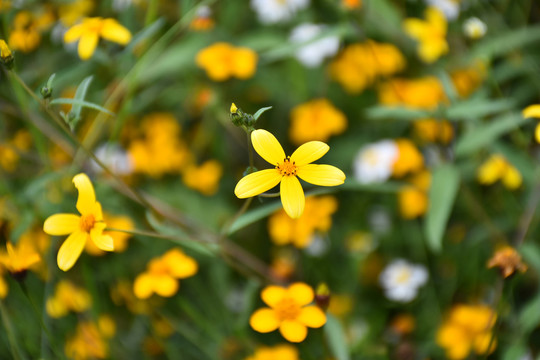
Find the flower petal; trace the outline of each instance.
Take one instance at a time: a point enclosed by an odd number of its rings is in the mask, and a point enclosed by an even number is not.
[[[104,251],[114,251],[114,242],[113,238],[109,235],[103,235],[102,232],[103,229],[99,229],[95,227],[99,224],[95,224],[97,225],[91,230],[90,235],[91,240],[93,241],[98,248]],[[104,222],[103,225],[105,225]]]
[[[154,277],[146,273],[141,273],[143,274],[138,275],[134,282],[133,288],[133,292],[137,298],[142,299],[146,299],[150,297],[154,291]]]
[[[540,118],[540,104],[534,104],[536,105],[531,105],[526,108],[522,111],[522,114],[524,118],[528,118],[532,117],[536,118]]]
[[[77,24],[79,25],[75,25],[65,32],[64,37],[64,42],[69,43],[73,42],[80,38],[82,35],[85,29],[83,25],[81,24]]]
[[[73,178],[73,182],[75,186],[78,190],[79,194],[76,206],[79,212],[84,215],[89,213],[93,210],[95,206],[96,200],[94,189],[92,184],[90,180],[86,174],[80,173]]]
[[[540,143],[540,124],[539,122],[536,126],[535,131],[535,138],[538,143]]]
[[[322,326],[326,323],[326,316],[324,312],[317,306],[310,306],[302,308],[302,309],[297,319],[298,321],[307,326],[313,328],[318,328]]]
[[[346,177],[344,173],[338,168],[330,165],[308,164],[298,168],[297,175],[303,180],[307,182],[315,185],[326,186],[335,186],[343,184]]]
[[[275,166],[279,163],[283,162],[286,157],[285,153],[282,147],[277,139],[271,133],[263,129],[259,129],[252,132],[251,135],[252,144],[256,152],[264,159],[271,164]]]
[[[83,60],[88,60],[93,54],[98,43],[99,37],[98,33],[90,32],[91,33],[85,32],[81,37],[79,41],[78,47],[78,51],[79,57]]]
[[[267,333],[276,330],[279,326],[279,320],[274,310],[267,308],[261,308],[254,312],[251,316],[249,322],[251,327],[256,331],[262,333]]]
[[[186,278],[192,276],[197,273],[198,269],[198,265],[196,261],[192,258],[186,255],[178,249],[172,249],[163,256],[163,260],[166,264],[169,270],[170,275],[174,277],[179,279]]]
[[[270,285],[270,286],[265,287],[261,293],[261,297],[264,302],[269,306],[273,308],[278,302],[282,300],[285,295],[286,297],[287,291],[285,288],[278,286],[274,285]]]
[[[114,19],[104,19],[103,22],[103,26],[100,34],[104,39],[121,44],[121,45],[125,45],[130,42],[131,38],[131,34],[129,30],[123,26]]]
[[[87,238],[88,234],[82,231],[76,231],[69,236],[64,242],[60,248],[57,257],[57,261],[58,265],[61,270],[66,271],[70,269],[75,263],[79,257],[84,248]]]
[[[424,21],[418,19],[412,18],[407,18],[403,23],[403,27],[406,33],[410,36],[416,39],[419,39],[425,36],[429,29]]]
[[[303,341],[307,335],[307,330],[306,326],[301,323],[297,321],[285,320],[280,324],[279,330],[283,337],[287,340],[294,343],[298,343]]]
[[[282,180],[282,175],[275,169],[267,169],[252,173],[242,178],[237,184],[234,191],[235,195],[239,198],[246,198],[258,195],[266,191],[271,189],[277,185]]]
[[[305,198],[303,190],[301,185],[298,179],[294,176],[284,176],[281,181],[280,191],[281,195],[281,200],[283,207],[285,211],[291,218],[295,219],[301,216],[304,210],[305,202]]]
[[[49,217],[45,220],[43,228],[44,232],[50,235],[65,235],[73,233],[79,229],[80,220],[80,216],[72,214],[56,214]]]
[[[291,297],[301,306],[307,305],[313,301],[314,297],[314,293],[312,288],[308,285],[304,283],[298,282],[299,283],[294,283],[289,286],[287,290],[290,297]]]
[[[294,161],[297,166],[300,166],[308,164],[319,159],[327,153],[329,149],[328,145],[322,142],[318,141],[311,141],[302,145],[295,150],[291,157],[291,161]]]
[[[174,295],[178,291],[179,285],[178,281],[174,278],[167,275],[163,275],[158,277],[154,277],[154,291],[159,295],[165,297],[170,297]]]

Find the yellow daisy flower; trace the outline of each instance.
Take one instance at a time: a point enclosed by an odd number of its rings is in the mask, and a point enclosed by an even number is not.
[[[77,175],[73,178],[73,182],[79,193],[76,207],[81,216],[73,214],[55,214],[46,219],[44,225],[44,231],[50,235],[70,235],[61,246],[57,256],[57,261],[59,268],[65,271],[69,270],[76,262],[84,248],[86,243],[89,238],[93,241],[98,248],[105,251],[114,251],[113,239],[110,235],[103,235],[103,231],[106,227],[103,217],[101,205],[96,199],[94,189],[90,180],[86,174],[82,173]]]
[[[32,245],[26,241],[21,241],[14,245],[9,240],[6,244],[6,251],[0,250],[0,263],[12,274],[22,274],[32,266],[41,261],[41,258]]]
[[[303,341],[307,335],[307,327],[316,328],[323,326],[326,322],[326,316],[320,308],[314,305],[306,306],[313,301],[314,297],[313,289],[308,285],[304,283],[295,283],[286,288],[273,285],[267,286],[261,293],[261,299],[271,308],[263,308],[259,309],[253,313],[250,319],[250,324],[253,329],[262,333],[267,333],[278,329],[284,338],[288,341],[298,343]]]
[[[114,19],[110,18],[104,19],[100,17],[95,17],[91,18],[84,18],[82,23],[72,26],[64,35],[64,42],[69,43],[79,40],[78,49],[79,57],[83,60],[89,59],[93,54],[98,43],[100,37],[113,42],[123,45],[125,45],[129,43],[131,39],[131,34],[129,30],[120,24]]]
[[[280,184],[281,202],[286,213],[292,218],[299,218],[304,211],[305,199],[304,193],[298,177],[309,183],[322,186],[335,186],[343,184],[346,175],[338,168],[330,165],[310,164],[322,157],[329,149],[328,145],[319,141],[311,141],[300,146],[291,156],[287,157],[282,147],[276,138],[266,130],[259,129],[251,132],[251,138],[254,149],[260,156],[276,168],[254,172],[244,177],[238,182],[234,191],[237,198],[246,198],[258,195]]]
[[[426,21],[414,18],[409,18],[404,21],[403,26],[406,33],[418,41],[419,45],[417,51],[421,60],[427,63],[432,63],[449,51],[449,46],[446,40],[447,28],[447,22],[442,12],[433,7],[429,7],[425,12]]]

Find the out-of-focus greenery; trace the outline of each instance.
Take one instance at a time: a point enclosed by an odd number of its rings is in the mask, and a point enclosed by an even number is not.
[[[540,100],[540,6],[535,0],[229,0],[225,1],[165,0],[0,1],[0,123],[0,358],[29,359],[332,359],[532,359],[540,356],[540,256],[538,204],[540,200],[540,148],[534,134],[537,121],[521,112]],[[278,189],[246,200],[234,196],[236,182],[251,171],[273,168],[251,149],[250,130],[263,128],[275,135],[289,156],[301,144],[314,139],[328,144],[331,150],[317,163],[335,165],[348,176],[343,186],[319,187],[302,182],[307,199],[303,217],[293,221],[282,209]],[[79,173],[88,174],[104,212],[105,232],[113,237],[116,251],[104,253],[88,237],[85,251],[69,271],[60,271],[56,255],[68,236],[48,236],[43,229],[45,220],[56,213],[76,214],[77,190],[71,180]],[[261,291],[270,285],[286,287],[301,281],[315,291],[315,304],[327,314],[325,326],[313,325],[301,343],[290,343],[277,331],[258,333],[251,314],[270,304],[261,300]],[[238,127],[237,110],[251,122]],[[299,25],[318,24],[299,36]],[[81,45],[91,52],[89,59],[81,60]]]

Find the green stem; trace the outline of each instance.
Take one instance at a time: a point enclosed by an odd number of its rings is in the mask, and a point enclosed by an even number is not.
[[[12,323],[9,314],[4,305],[3,301],[0,301],[0,312],[1,316],[7,335],[13,357],[15,360],[19,360],[26,359],[26,357],[22,355],[21,349],[17,341],[17,337],[15,335]]]

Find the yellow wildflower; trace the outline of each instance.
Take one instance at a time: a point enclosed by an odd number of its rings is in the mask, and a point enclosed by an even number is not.
[[[450,122],[444,120],[440,120],[429,118],[427,119],[420,119],[413,122],[413,126],[414,132],[421,140],[428,142],[439,142],[443,144],[449,144],[454,136],[454,130]]]
[[[404,29],[408,34],[419,42],[418,51],[419,56],[425,63],[433,63],[444,54],[448,53],[449,47],[446,40],[447,26],[446,19],[441,11],[433,7],[429,7],[425,12],[426,21],[414,18],[409,18],[404,21],[403,25]]]
[[[487,266],[489,268],[498,267],[501,271],[504,278],[506,278],[513,274],[517,271],[524,273],[528,268],[522,261],[521,255],[513,248],[509,246],[504,246],[495,252],[493,256],[489,260]]]
[[[16,276],[24,274],[29,268],[41,261],[41,257],[32,244],[27,241],[20,241],[14,246],[9,240],[6,244],[6,251],[2,250],[0,252],[0,263],[12,274]]]
[[[422,155],[415,145],[411,141],[407,139],[398,139],[394,141],[398,147],[398,156],[393,165],[393,175],[397,177],[401,177],[408,173],[412,173],[418,171],[423,167],[424,163]]]
[[[398,193],[398,202],[401,216],[406,219],[414,219],[426,213],[429,204],[428,193],[431,181],[431,174],[427,171],[423,171],[408,180],[411,185],[404,186]]]
[[[465,98],[467,97],[474,91],[479,87],[486,75],[486,65],[482,62],[479,61],[474,65],[470,67],[456,70],[451,73],[452,82],[456,90],[460,97]]]
[[[513,166],[500,154],[493,155],[477,169],[477,178],[480,183],[486,185],[490,185],[501,179],[505,187],[511,190],[514,190],[520,187],[522,183],[522,177],[519,171]]]
[[[27,11],[22,11],[17,13],[13,21],[13,29],[10,34],[9,39],[9,46],[14,50],[18,50],[25,53],[31,52],[37,48],[41,40],[40,30],[44,30],[37,18],[31,13]],[[47,23],[42,25],[47,26]]]
[[[77,0],[67,3],[63,3],[58,6],[58,11],[60,20],[65,26],[70,27],[74,25],[77,21],[81,19],[87,15],[93,10],[94,6],[94,2],[91,0]]]
[[[68,358],[76,360],[97,359],[104,359],[108,357],[108,346],[106,340],[107,336],[101,332],[99,328],[94,322],[85,321],[78,324],[74,335],[66,341],[65,348],[65,353]]]
[[[540,119],[540,104],[534,104],[536,105],[531,105],[524,109],[522,113],[523,117],[526,118],[536,118]],[[535,139],[539,144],[540,142],[540,122],[536,125],[535,132]]]
[[[395,316],[392,321],[390,325],[391,329],[396,333],[401,335],[405,335],[410,333],[414,331],[416,324],[415,318],[410,314],[400,314]]]
[[[295,144],[300,144],[308,141],[317,140],[325,142],[333,135],[337,135],[343,133],[347,126],[347,120],[344,114],[325,98],[313,100],[299,105],[292,109],[291,114],[291,126],[289,133],[292,140]]]
[[[295,283],[286,288],[279,286],[272,285],[265,287],[261,293],[261,298],[269,307],[261,308],[255,311],[250,318],[250,324],[253,329],[262,333],[266,333],[271,332],[279,328],[281,335],[288,341],[297,343],[303,341],[307,335],[307,327],[316,328],[323,326],[326,322],[326,316],[320,308],[314,305],[308,306],[314,299],[314,293],[312,288],[304,283]]]
[[[297,349],[291,345],[287,344],[281,344],[270,347],[260,347],[255,350],[254,354],[244,359],[246,360],[299,360],[299,353]]]
[[[241,79],[247,79],[253,76],[256,70],[258,56],[253,50],[243,47],[235,47],[227,43],[222,42],[218,42],[199,51],[196,57],[196,65],[205,70],[209,78],[215,81],[223,81],[233,77]]]
[[[362,6],[362,0],[342,0],[342,4],[345,8],[349,10],[361,8]]]
[[[282,147],[276,138],[266,130],[259,129],[251,132],[251,138],[254,149],[260,156],[276,168],[268,169],[249,174],[240,180],[237,184],[234,191],[237,198],[246,198],[258,195],[280,184],[281,202],[286,213],[292,218],[297,218],[301,216],[304,210],[305,200],[303,189],[297,177],[309,183],[322,186],[336,186],[342,184],[345,179],[345,174],[339,169],[330,165],[310,164],[321,157],[329,150],[329,146],[323,142],[313,141],[301,145],[291,156],[287,157]]]
[[[93,54],[101,37],[107,40],[123,45],[125,45],[129,43],[131,39],[131,34],[129,30],[120,24],[115,19],[109,18],[94,17],[92,18],[83,18],[82,23],[72,26],[64,35],[64,42],[69,43],[79,40],[78,51],[79,57],[83,60],[89,59]]]
[[[13,61],[13,57],[12,52],[5,41],[6,40],[0,39],[0,58],[3,64],[4,64],[9,67],[12,63]]]
[[[454,360],[466,359],[472,350],[479,355],[486,355],[492,353],[495,349],[497,344],[496,339],[490,340],[493,336],[492,329],[495,323],[497,317],[494,311],[486,305],[467,305],[461,304],[453,307],[447,320],[441,326],[438,330],[436,338],[437,344],[445,349],[447,358]]]
[[[268,221],[268,228],[271,239],[277,245],[285,245],[290,243],[299,248],[306,248],[310,243],[315,231],[326,232],[330,229],[332,222],[331,216],[337,209],[337,200],[331,196],[323,196],[319,197],[309,197],[306,199],[304,212],[298,219],[291,219],[284,210],[280,210],[271,216]]]
[[[404,106],[410,108],[432,110],[438,107],[442,103],[446,101],[446,96],[442,85],[438,78],[431,76],[415,79],[404,79],[398,78],[390,80],[380,85],[378,91],[380,104],[392,106]]]
[[[178,291],[179,285],[177,279],[182,279],[193,276],[198,271],[198,264],[194,259],[186,255],[180,250],[175,248],[170,250],[160,257],[152,259],[148,264],[146,271],[136,277],[133,287],[133,291],[136,297],[142,299],[148,298],[154,293],[164,297],[171,297]]]
[[[18,162],[20,158],[20,154],[26,152],[31,146],[31,137],[30,133],[26,130],[18,130],[15,134],[11,140],[4,144],[0,144],[0,166],[8,172],[13,172],[16,168]]]
[[[64,271],[69,270],[75,263],[83,250],[88,239],[94,242],[97,247],[105,251],[114,251],[113,240],[111,236],[102,234],[107,225],[103,220],[101,205],[96,199],[94,189],[90,180],[86,174],[82,173],[77,175],[72,179],[75,186],[79,190],[79,195],[76,206],[81,216],[73,214],[55,214],[46,219],[43,228],[46,233],[50,235],[70,235],[61,246],[57,258],[58,267]]]
[[[59,318],[65,316],[69,311],[78,312],[82,312],[89,309],[92,303],[90,295],[85,289],[81,288],[66,280],[61,280],[56,286],[55,293],[46,302],[46,308],[47,314],[53,318]]]
[[[183,171],[183,177],[182,177],[184,184],[190,188],[198,191],[207,196],[213,195],[217,192],[220,178],[221,178],[223,171],[221,164],[215,160],[208,160],[199,166],[192,164],[188,165]]]
[[[0,272],[0,299],[2,299],[6,298],[9,291],[9,289],[8,284]]]
[[[105,213],[104,218],[109,228],[120,229],[129,231],[134,229],[134,224],[130,217],[124,216],[115,216]],[[123,252],[126,250],[128,241],[132,236],[132,235],[126,232],[114,231],[104,231],[104,235],[110,235],[113,240],[114,252]],[[105,254],[105,252],[97,247],[94,242],[90,241],[86,242],[85,250],[90,254],[96,256],[101,256]]]

